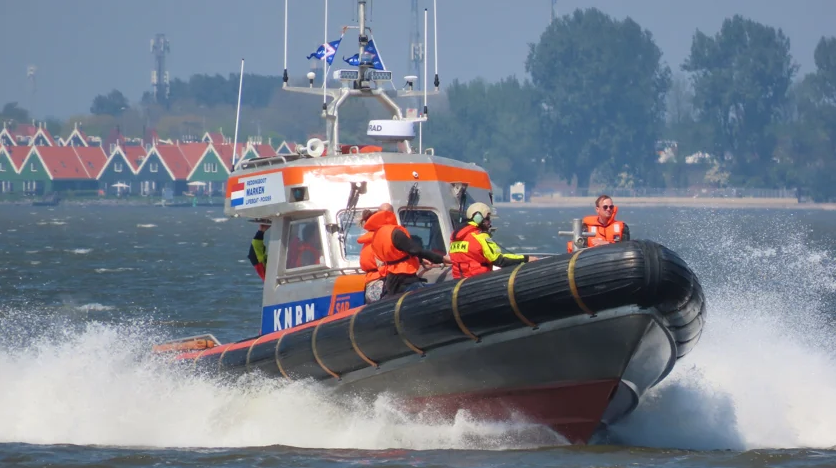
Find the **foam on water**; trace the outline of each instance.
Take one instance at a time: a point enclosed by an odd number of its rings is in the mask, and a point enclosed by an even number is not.
[[[808,247],[797,235],[779,234],[786,231],[780,226],[760,227],[762,233],[785,238],[759,239],[750,245],[739,240],[745,237],[731,232],[716,245],[693,238],[685,242],[701,242],[693,259],[687,258],[703,282],[708,303],[708,318],[701,341],[693,352],[679,361],[671,375],[649,394],[634,414],[614,426],[611,431],[620,442],[646,446],[703,449],[736,449],[810,447],[824,448],[836,445],[836,344],[834,337],[833,311],[824,299],[836,293],[836,267],[831,253]],[[717,232],[728,231],[730,224],[718,224]]]
[[[429,416],[409,416],[399,411],[399,403],[384,395],[371,402],[332,396],[327,389],[313,382],[291,382],[248,375],[233,383],[193,376],[190,372],[172,367],[148,352],[152,343],[159,342],[145,322],[118,326],[95,323],[64,323],[44,331],[36,340],[26,337],[37,327],[31,322],[52,323],[39,314],[9,314],[0,325],[17,339],[0,339],[0,370],[4,383],[0,388],[0,442],[167,447],[226,447],[283,445],[314,448],[411,449],[464,448],[499,449],[559,445],[565,443],[559,435],[543,428],[522,423],[484,423],[460,413],[454,421],[438,421]]]

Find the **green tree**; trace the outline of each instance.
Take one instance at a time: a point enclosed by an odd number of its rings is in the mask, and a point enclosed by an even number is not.
[[[734,181],[763,186],[767,184],[777,142],[775,124],[784,120],[787,100],[787,91],[798,68],[790,53],[790,40],[780,31],[737,15],[724,21],[720,31],[712,38],[698,30],[694,35],[690,55],[682,66],[683,70],[691,73],[695,92],[694,104],[698,114],[699,121],[711,125],[712,152],[730,171]]]
[[[120,115],[129,108],[129,103],[126,97],[119,91],[114,89],[106,95],[97,95],[94,99],[90,109],[90,112],[95,115],[108,115],[116,117]]]
[[[517,181],[532,183],[536,181],[543,156],[543,147],[539,140],[539,128],[536,96],[531,86],[511,76],[492,85],[480,79],[465,84],[456,80],[446,89],[447,110],[432,114],[425,127],[424,146],[433,147],[437,155],[478,164],[486,168],[493,180],[500,185],[506,187]]]
[[[531,43],[526,68],[539,91],[542,105],[542,128],[554,168],[568,181],[576,175],[579,188],[586,189],[593,170],[608,174],[612,183],[619,174],[625,172],[639,184],[657,183],[659,172],[656,164],[655,143],[663,127],[665,96],[671,81],[669,68],[661,63],[662,54],[649,32],[629,18],[619,21],[593,8],[575,12],[552,22],[535,45]]]
[[[806,75],[798,90],[798,119],[794,124],[794,151],[796,158],[794,165],[797,171],[798,183],[804,193],[808,194],[815,201],[827,201],[836,199],[836,136],[836,37],[823,37],[819,42],[814,53],[816,72]]]
[[[0,120],[4,121],[13,121],[16,123],[25,123],[29,122],[30,118],[28,110],[20,107],[17,102],[10,102],[5,104],[0,112]]]
[[[59,119],[55,117],[47,117],[45,120],[45,125],[48,131],[53,137],[57,138],[61,133],[63,126],[63,122]]]

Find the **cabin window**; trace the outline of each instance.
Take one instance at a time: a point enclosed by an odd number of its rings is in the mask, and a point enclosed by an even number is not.
[[[158,172],[159,167],[157,163],[151,163],[150,166],[150,172],[154,173]]]
[[[363,209],[358,209],[354,211],[354,218],[350,219],[351,212],[344,210],[338,214],[339,223],[341,229],[350,222],[346,235],[343,247],[343,255],[346,260],[351,261],[359,261],[362,245],[357,243],[357,239],[366,232],[360,224]],[[372,211],[376,211],[374,208]]]
[[[310,218],[290,222],[288,234],[286,263],[285,269],[289,270],[320,265],[325,265],[325,259],[323,254],[322,239],[319,218]]]
[[[466,212],[462,212],[457,209],[450,210],[451,225],[454,232],[458,230],[467,224],[468,220],[466,218]]]
[[[409,231],[411,237],[421,243],[423,249],[432,251],[442,255],[447,254],[447,242],[444,237],[438,215],[433,211],[422,209],[401,209],[399,212],[400,224]]]
[[[114,172],[122,172],[123,170],[123,166],[121,162],[115,162],[114,165]]]

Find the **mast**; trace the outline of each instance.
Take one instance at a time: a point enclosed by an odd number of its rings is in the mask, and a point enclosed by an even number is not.
[[[413,89],[412,79],[407,77],[407,89],[386,91],[383,87],[383,83],[392,81],[392,72],[387,70],[378,70],[374,68],[372,57],[366,50],[370,40],[366,23],[366,5],[369,0],[357,0],[358,16],[358,69],[341,69],[333,71],[333,79],[340,81],[342,85],[338,88],[328,88],[323,84],[323,90],[307,87],[288,86],[288,82],[283,80],[283,89],[287,91],[318,95],[330,98],[330,102],[323,103],[323,115],[326,121],[326,133],[328,137],[329,155],[340,154],[339,125],[339,108],[351,97],[375,98],[385,107],[393,120],[400,121],[423,122],[427,120],[426,112],[418,118],[406,118],[400,107],[393,98],[419,98],[423,96],[426,110],[426,96],[439,94],[436,80],[436,89],[432,91]],[[413,150],[408,139],[401,140],[407,153],[412,153]],[[327,73],[322,80],[327,81]],[[287,23],[287,14],[284,19]]]
[[[362,88],[364,79],[365,72],[370,66],[370,61],[368,55],[365,50],[368,44],[368,37],[366,33],[365,16],[366,0],[358,0],[358,18],[359,34],[358,38],[359,46],[359,68],[359,73],[356,85],[357,88]]]

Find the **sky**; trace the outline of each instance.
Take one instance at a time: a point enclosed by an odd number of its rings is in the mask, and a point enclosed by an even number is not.
[[[166,34],[171,50],[166,59],[170,76],[186,79],[194,73],[236,73],[245,58],[245,73],[281,75],[284,57],[284,0],[0,0],[0,17],[4,18],[0,33],[2,72],[0,76],[0,105],[15,100],[39,118],[50,116],[62,118],[87,113],[94,97],[118,88],[134,103],[150,88],[150,76],[154,63],[149,41],[158,33]],[[726,18],[738,14],[780,29],[791,39],[792,54],[804,73],[814,71],[813,51],[822,35],[836,35],[836,0],[557,0],[558,14],[568,14],[578,8],[595,7],[620,20],[629,16],[651,32],[675,74],[688,54],[693,34],[698,29],[713,36]],[[551,0],[437,0],[438,70],[443,88],[455,79],[466,81],[479,77],[493,82],[510,75],[525,77],[524,65],[529,43],[537,42],[550,21]],[[410,0],[370,0],[370,26],[383,61],[396,77],[407,76],[410,25]],[[324,41],[324,0],[289,0],[287,60],[290,75],[303,76],[311,67],[306,57]],[[356,0],[330,0],[328,11],[328,40],[338,39],[342,25],[356,24]],[[356,33],[349,30],[337,56],[346,58],[356,52]],[[432,0],[419,0],[420,27],[423,31],[423,8],[429,8],[429,50],[433,50]],[[28,65],[36,65],[34,97],[26,75]],[[432,79],[434,68],[431,52],[428,75]]]

